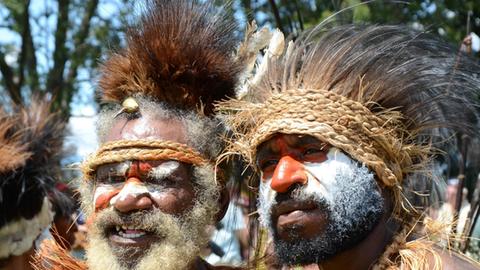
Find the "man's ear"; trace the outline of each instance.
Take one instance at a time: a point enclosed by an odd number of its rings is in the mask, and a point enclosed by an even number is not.
[[[229,205],[230,197],[229,193],[226,187],[224,186],[223,186],[221,191],[218,203],[220,211],[216,214],[216,221],[219,222],[224,216],[227,210]]]

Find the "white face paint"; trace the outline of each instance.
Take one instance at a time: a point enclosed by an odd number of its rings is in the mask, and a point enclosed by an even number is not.
[[[305,162],[303,164],[308,177],[307,183],[304,187],[305,194],[314,194],[316,197],[326,201],[330,204],[333,203],[335,195],[338,191],[338,181],[342,179],[338,179],[339,172],[351,174],[358,169],[357,163],[337,148],[331,147],[327,155],[327,160],[321,163]],[[275,202],[276,191],[271,188],[272,178],[264,179],[262,174],[261,176],[264,180],[260,182],[259,201],[258,207],[259,211],[261,224],[266,227],[271,228],[271,209]]]
[[[162,179],[167,177],[171,175],[180,165],[180,163],[176,161],[167,161],[154,168],[150,171],[149,176],[156,179]]]
[[[109,200],[109,205],[114,205],[116,202],[124,200],[130,196],[136,197],[148,194],[153,199],[159,199],[161,195],[161,185],[140,182],[125,182],[127,183],[104,184],[100,184],[96,187],[94,195],[94,205],[97,205],[97,200],[100,196],[109,194],[120,189],[120,192]],[[167,161],[151,169],[149,176],[159,181],[172,175],[176,169],[180,166],[180,163],[176,161]],[[124,164],[128,167],[119,166],[117,174],[119,175],[126,174],[129,164]]]
[[[306,191],[309,193],[315,193],[321,196],[330,203],[333,202],[333,198],[335,190],[338,185],[338,172],[352,172],[357,169],[357,163],[337,148],[331,147],[327,155],[327,160],[321,163],[315,163],[307,162],[303,163],[308,176],[308,181],[306,187]]]
[[[100,196],[109,194],[121,188],[124,184],[125,183],[119,183],[115,184],[101,184],[97,185],[97,186],[94,193],[94,198],[93,202],[94,208],[97,204],[97,200],[98,200]]]
[[[258,206],[261,224],[267,227],[274,240],[275,250],[281,263],[291,265],[317,263],[325,260],[355,245],[368,234],[379,221],[384,211],[384,202],[373,173],[367,168],[358,164],[340,150],[332,147],[327,154],[327,160],[320,163],[303,162],[308,178],[308,182],[293,193],[291,198],[297,200],[310,200],[316,202],[321,210],[325,212],[328,218],[327,227],[314,238],[304,238],[300,236],[291,240],[282,240],[275,234],[276,228],[272,221],[272,209],[277,204],[276,193],[271,187],[271,179],[265,179],[260,185],[260,190]]]
[[[126,200],[129,196],[136,198],[138,197],[149,193],[149,191],[146,186],[142,183],[136,182],[127,182],[123,187],[119,193],[110,199],[110,205],[115,205],[119,200],[122,201]]]

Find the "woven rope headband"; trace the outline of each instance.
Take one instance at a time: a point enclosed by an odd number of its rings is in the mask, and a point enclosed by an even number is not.
[[[174,160],[195,165],[202,165],[210,162],[201,155],[201,154],[186,145],[177,142],[156,140],[121,140],[104,143],[97,152],[84,162],[82,170],[87,179],[91,179],[98,166],[111,163],[123,162],[130,160],[150,161],[153,160]]]
[[[249,108],[242,104],[243,108],[238,108],[241,112],[236,117],[250,118],[251,124],[234,144],[232,148],[243,153],[251,162],[255,161],[256,148],[276,133],[310,135],[341,149],[357,160],[373,170],[384,185],[389,186],[399,186],[405,172],[412,164],[412,153],[418,153],[422,152],[417,146],[403,142],[399,139],[405,130],[400,123],[401,114],[394,111],[385,111],[381,114],[375,114],[359,102],[351,100],[330,91],[318,90],[306,90],[300,89],[273,95],[261,106],[254,104]]]

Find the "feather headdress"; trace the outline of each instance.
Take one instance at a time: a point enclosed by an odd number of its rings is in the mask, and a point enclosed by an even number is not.
[[[404,225],[380,261],[383,268],[390,264],[389,257],[405,248],[413,254],[431,250],[427,247],[405,245],[406,236],[417,219],[431,203],[434,183],[428,167],[436,148],[442,146],[456,131],[478,136],[480,80],[480,66],[477,62],[460,53],[452,46],[427,33],[414,31],[401,26],[370,26],[348,25],[328,29],[321,26],[306,32],[286,49],[281,57],[270,58],[264,75],[257,83],[250,85],[247,93],[240,93],[239,98],[221,103],[218,108],[223,114],[235,134],[226,153],[240,153],[254,166],[257,147],[276,133],[311,135],[340,149],[375,172],[380,187],[393,191],[395,207],[394,214]],[[425,265],[425,255],[414,258],[418,265]]]
[[[128,46],[126,50],[111,57],[103,66],[99,84],[103,101],[120,103],[128,97],[139,93],[167,103],[176,108],[192,110],[204,109],[203,113],[210,115],[213,110],[213,102],[234,96],[234,88],[237,76],[240,70],[238,62],[234,61],[232,53],[236,45],[234,34],[235,26],[222,12],[215,12],[212,2],[195,5],[194,1],[148,0],[145,5],[148,9],[137,24],[129,28],[127,35]]]
[[[395,26],[342,26],[330,30],[316,29],[306,33],[288,48],[281,58],[272,58],[262,79],[245,95],[249,100],[234,100],[223,103],[220,109],[233,112],[229,121],[238,137],[231,144],[232,150],[242,152],[250,161],[254,160],[256,147],[276,132],[289,133],[312,134],[340,148],[375,171],[382,185],[393,187],[397,185],[399,193],[404,179],[417,172],[425,171],[424,164],[428,161],[432,143],[443,141],[451,135],[451,131],[477,132],[479,83],[478,64],[468,58],[457,55],[453,47],[425,33],[421,33]]]
[[[53,218],[48,200],[46,197],[48,193],[53,191],[60,172],[60,159],[64,133],[64,124],[59,116],[49,112],[49,105],[45,102],[34,102],[27,108],[19,107],[14,109],[14,113],[0,112],[0,207],[2,215],[0,217],[0,259],[13,255],[20,255],[31,247],[34,239],[50,224]]]

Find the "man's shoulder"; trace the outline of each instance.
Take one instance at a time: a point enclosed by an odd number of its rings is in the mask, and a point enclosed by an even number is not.
[[[465,270],[476,269],[480,269],[480,263],[473,260],[464,255],[451,251],[442,249],[437,247],[437,251],[442,261],[442,265],[444,270],[456,270],[460,269]]]

